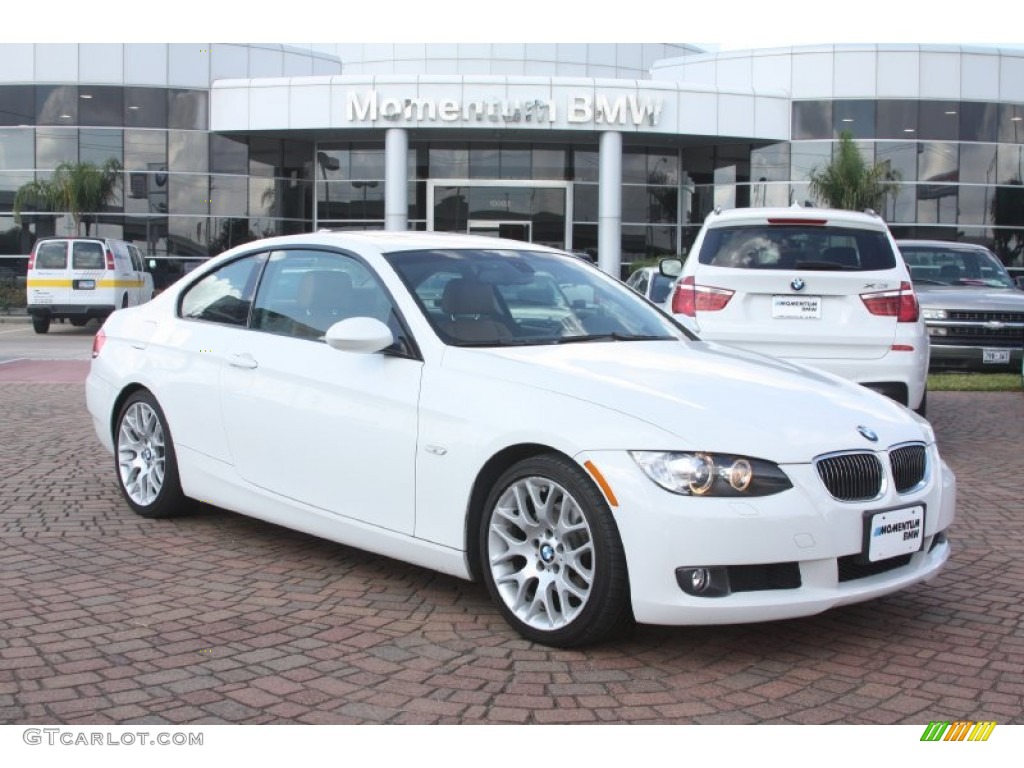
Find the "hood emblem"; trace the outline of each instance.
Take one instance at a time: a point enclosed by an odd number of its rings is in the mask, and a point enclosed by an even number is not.
[[[858,432],[866,439],[872,442],[878,442],[878,435],[872,430],[865,426],[862,425],[857,427]]]
[[[800,291],[804,289],[806,284],[800,277],[794,279],[791,283],[791,288],[795,291]]]

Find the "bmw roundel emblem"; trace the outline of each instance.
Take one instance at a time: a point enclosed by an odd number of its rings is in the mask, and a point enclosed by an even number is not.
[[[791,286],[794,291],[802,291],[805,287],[805,283],[802,279],[798,277],[791,282]]]
[[[857,427],[858,432],[866,439],[872,442],[878,442],[878,435],[872,430],[865,426],[862,425]]]

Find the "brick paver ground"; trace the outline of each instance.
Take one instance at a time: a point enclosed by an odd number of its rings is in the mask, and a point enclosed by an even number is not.
[[[185,723],[917,723],[954,718],[1021,723],[1024,712],[1024,512],[1020,489],[1024,468],[1024,394],[932,393],[928,407],[945,457],[959,475],[959,516],[953,533],[954,559],[937,581],[892,596],[805,619],[740,626],[684,628],[640,627],[631,638],[581,651],[552,650],[523,641],[504,624],[482,587],[213,508],[174,521],[147,521],[132,514],[114,485],[111,459],[100,449],[86,415],[81,384],[6,384],[0,394],[0,723],[86,724]]]

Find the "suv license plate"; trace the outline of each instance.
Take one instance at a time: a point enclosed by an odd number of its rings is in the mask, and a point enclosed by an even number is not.
[[[772,318],[779,319],[821,319],[821,297],[815,296],[801,296],[777,295],[772,298]]]
[[[996,364],[1008,364],[1010,361],[1010,351],[1006,349],[983,349],[983,363],[987,364],[991,363]]]
[[[870,516],[868,524],[868,561],[874,562],[920,551],[923,545],[924,533],[924,506],[916,506],[877,513]]]

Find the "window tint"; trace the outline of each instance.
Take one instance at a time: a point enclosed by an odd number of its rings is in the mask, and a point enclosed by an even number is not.
[[[895,255],[885,234],[881,232],[840,227],[768,225],[758,226],[717,227],[708,230],[698,257],[701,264],[746,269],[828,270],[863,271],[890,269],[896,266]]]
[[[104,250],[103,246],[100,242],[86,241],[72,243],[72,268],[76,270],[101,270],[105,268]]]
[[[397,339],[405,335],[398,323],[389,297],[366,266],[352,257],[335,252],[306,250],[277,251],[271,255],[257,294],[253,315],[252,328],[277,334],[309,339],[320,339],[333,324],[351,317],[372,317],[388,324]]]
[[[67,265],[67,243],[62,241],[42,242],[37,248],[35,264],[35,269],[64,269]]]
[[[260,267],[266,259],[266,254],[256,254],[233,261],[201,279],[187,290],[181,299],[180,314],[185,318],[242,326],[247,324]]]
[[[938,246],[900,246],[900,250],[909,268],[913,281],[918,284],[927,285],[980,286],[1011,289],[1015,287],[1005,268],[995,255],[984,249],[943,248]]]

